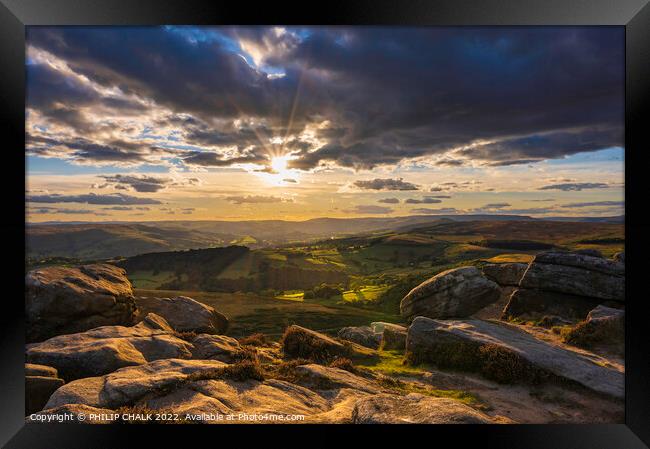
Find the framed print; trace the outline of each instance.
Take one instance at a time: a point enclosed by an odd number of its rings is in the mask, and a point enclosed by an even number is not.
[[[2,346],[3,440],[7,447],[121,447],[125,430],[165,439],[215,432],[295,439],[338,439],[354,432],[371,441],[420,433],[465,444],[536,448],[641,448],[650,442],[643,277],[648,222],[643,212],[647,145],[649,8],[646,1],[604,2],[332,2],[317,13],[229,3],[1,0],[5,177],[6,291]],[[161,424],[154,433],[146,424]]]

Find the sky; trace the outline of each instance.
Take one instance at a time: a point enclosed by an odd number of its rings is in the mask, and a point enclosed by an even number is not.
[[[611,216],[624,214],[624,32],[622,27],[221,27],[168,26],[162,27],[27,27],[26,105],[27,217],[29,221],[99,221],[305,219],[320,217],[378,217],[453,214],[512,214],[532,216]]]

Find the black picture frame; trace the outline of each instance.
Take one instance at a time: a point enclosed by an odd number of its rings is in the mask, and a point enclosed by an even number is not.
[[[451,0],[437,1],[337,0],[317,5],[306,3],[300,8],[287,2],[284,6],[269,2],[252,5],[243,2],[178,0],[0,0],[0,59],[3,70],[0,85],[0,124],[4,129],[1,142],[5,172],[2,177],[5,213],[0,225],[7,249],[3,258],[3,295],[0,332],[0,442],[7,447],[54,448],[129,447],[133,437],[124,434],[126,429],[146,437],[152,447],[158,444],[153,439],[182,438],[186,444],[224,443],[226,434],[242,442],[256,432],[268,443],[275,441],[282,444],[290,440],[303,444],[316,441],[322,445],[350,441],[350,432],[363,433],[364,444],[376,444],[391,436],[408,444],[417,444],[417,438],[437,444],[479,444],[483,447],[570,448],[641,448],[650,443],[650,360],[647,348],[647,317],[642,306],[646,299],[643,266],[649,245],[650,218],[644,213],[647,163],[650,144],[647,131],[650,114],[650,0]],[[504,25],[517,26],[572,25],[624,26],[626,33],[625,193],[626,197],[626,402],[625,424],[470,426],[357,426],[292,426],[161,426],[152,431],[150,426],[81,426],[73,424],[24,424],[24,326],[23,322],[24,268],[17,260],[24,256],[25,214],[25,158],[23,153],[25,112],[25,25],[155,25],[159,24],[340,24],[441,26]]]

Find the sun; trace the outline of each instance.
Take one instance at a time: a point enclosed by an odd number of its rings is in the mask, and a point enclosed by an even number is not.
[[[272,158],[270,164],[273,171],[279,174],[283,175],[288,173],[288,167],[287,169],[288,160],[288,156],[277,156]]]
[[[297,183],[298,174],[294,169],[289,168],[288,164],[292,157],[288,154],[285,155],[271,156],[266,170],[258,171],[258,175],[262,177],[269,184],[277,186],[287,186]]]

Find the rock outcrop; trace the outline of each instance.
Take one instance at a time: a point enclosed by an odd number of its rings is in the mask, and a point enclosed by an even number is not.
[[[619,262],[625,264],[625,252],[620,252],[615,254],[614,253],[613,259],[614,261]]]
[[[359,326],[355,327],[345,327],[339,330],[337,335],[341,339],[353,342],[370,348],[377,349],[381,342],[382,334],[378,332],[375,332],[373,328],[369,326]]]
[[[421,394],[412,393],[405,396],[399,396],[387,394],[380,394],[361,399],[356,402],[352,415],[352,422],[358,424],[488,424],[494,422],[490,417],[463,404],[446,398],[440,398],[425,396]]]
[[[514,318],[524,318],[535,319],[549,317],[556,317],[574,322],[584,319],[590,310],[597,306],[602,301],[598,299],[581,296],[534,289],[526,289],[520,288],[513,291],[503,311],[502,316],[503,319]]]
[[[502,286],[518,286],[528,266],[526,263],[492,263],[482,266],[482,272],[487,278]]]
[[[538,254],[531,263],[525,273],[520,283],[520,288],[536,289],[586,297],[597,298],[603,300],[624,301],[624,286],[625,266],[621,263],[602,258],[565,252],[547,252]]]
[[[136,297],[135,300],[138,310],[137,317],[143,317],[150,313],[154,313],[162,317],[176,330],[182,332],[191,332],[213,334],[221,334],[225,333],[228,327],[228,319],[222,314],[218,312],[213,308],[186,296],[181,296],[172,298],[142,297]]]
[[[300,366],[296,368],[301,384],[275,379],[252,379],[223,377],[215,374],[229,365],[216,361],[171,359],[157,361],[144,365],[123,368],[113,373],[99,377],[80,379],[67,384],[52,395],[46,407],[45,414],[66,408],[77,409],[81,407],[110,411],[122,407],[145,407],[150,410],[186,415],[215,414],[241,414],[251,416],[268,413],[275,415],[304,415],[312,422],[349,421],[354,401],[372,392],[379,392],[369,381],[342,370],[315,365]]]
[[[106,325],[132,325],[135,308],[132,287],[125,275],[124,270],[108,264],[83,265],[77,268],[57,266],[37,269],[29,272],[26,277],[26,298],[25,307],[28,342],[41,341],[57,335],[75,333]]]
[[[55,367],[63,379],[67,381],[84,377],[91,377],[109,373],[126,366],[143,364],[154,360],[172,358],[191,358],[193,346],[188,342],[173,336],[173,330],[165,320],[153,314],[149,314],[143,321],[132,327],[116,326],[103,326],[80,333],[57,336],[40,343],[27,345],[26,358],[28,362]]]
[[[531,382],[559,379],[576,383],[592,390],[618,398],[624,397],[624,374],[616,369],[605,366],[597,356],[592,357],[582,352],[576,352],[538,339],[515,326],[504,323],[478,320],[434,320],[424,317],[417,317],[409,328],[407,340],[407,352],[412,361],[429,361],[443,368],[448,368],[479,372],[488,378],[504,383]]]
[[[382,335],[381,348],[385,350],[404,350],[406,345],[407,329],[406,327],[390,323],[384,323]]]
[[[235,338],[221,335],[200,334],[191,340],[192,348],[192,358],[196,359],[213,360],[218,360],[228,363],[232,363],[237,360],[238,356],[242,352],[242,347]]]
[[[520,282],[518,290],[514,291],[503,313],[503,317],[541,318],[545,315],[556,315],[567,319],[582,320],[590,310],[599,304],[609,302],[624,303],[625,267],[623,263],[589,255],[565,252],[547,252],[538,254],[529,265]]]
[[[500,293],[499,286],[494,282],[486,278],[476,267],[468,266],[445,271],[433,277],[414,288],[403,298],[400,304],[400,311],[403,316],[412,319],[417,316],[425,316],[431,318],[460,318],[467,317],[488,305],[498,300]]]
[[[25,364],[25,413],[28,415],[42,410],[52,394],[55,391],[64,384],[63,379],[59,378],[56,369],[48,366],[32,364]]]
[[[177,384],[184,381],[193,373],[208,372],[225,366],[224,362],[209,360],[164,359],[142,365],[125,367],[100,377],[92,377],[80,379],[70,382],[57,390],[51,397],[46,405],[46,409],[57,407],[68,404],[81,404],[101,408],[109,408],[113,409],[125,405],[129,405],[149,394]]]

